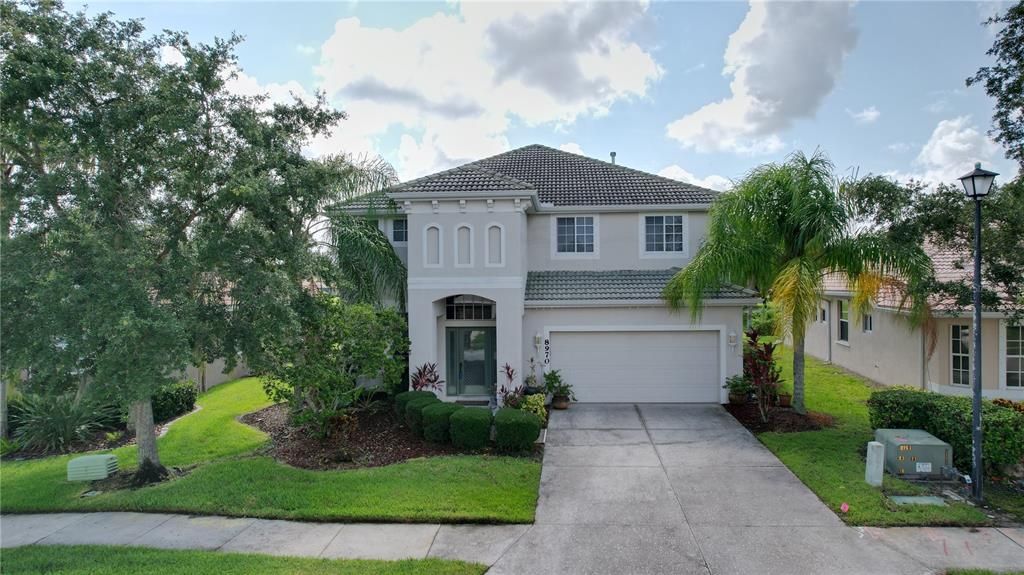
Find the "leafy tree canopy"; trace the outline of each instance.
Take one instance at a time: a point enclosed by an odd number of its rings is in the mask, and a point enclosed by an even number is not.
[[[976,74],[966,80],[967,85],[981,84],[989,96],[995,99],[995,110],[993,116],[994,138],[1006,147],[1007,157],[1016,160],[1024,171],[1024,2],[1019,1],[1003,14],[992,17],[986,22],[987,26],[999,27],[994,43],[987,53],[997,59],[994,65],[980,68]]]

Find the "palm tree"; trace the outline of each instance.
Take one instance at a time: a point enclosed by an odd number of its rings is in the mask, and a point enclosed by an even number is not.
[[[834,273],[846,278],[854,294],[852,306],[856,314],[864,311],[881,288],[918,282],[930,272],[930,261],[918,245],[895,245],[879,234],[854,229],[852,208],[847,203],[845,185],[833,177],[833,164],[819,151],[809,158],[797,151],[781,164],[768,164],[757,167],[728,192],[722,194],[711,208],[708,236],[692,261],[671,279],[663,294],[672,308],[689,307],[695,320],[700,315],[705,294],[724,281],[753,287],[764,297],[770,298],[778,309],[781,334],[793,336],[794,410],[804,415],[804,352],[806,327],[816,314],[825,276]],[[910,296],[902,295],[900,307],[909,310],[911,318],[923,317],[924,303]],[[898,290],[903,295],[915,290]]]

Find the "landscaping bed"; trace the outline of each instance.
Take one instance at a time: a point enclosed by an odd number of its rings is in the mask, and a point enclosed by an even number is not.
[[[724,408],[742,424],[753,433],[770,432],[788,433],[792,432],[815,431],[834,426],[834,418],[828,414],[816,412],[808,412],[806,416],[799,415],[790,408],[776,408],[769,413],[768,422],[763,421],[757,403],[749,402],[742,404],[726,404]]]
[[[389,410],[383,409],[358,413],[354,417],[353,425],[345,432],[340,430],[323,439],[318,439],[307,429],[290,425],[288,405],[277,404],[243,416],[239,420],[268,434],[271,438],[271,444],[265,452],[281,462],[299,468],[321,470],[384,466],[416,458],[457,454],[465,452],[449,444],[430,442],[414,434],[407,428],[399,424],[395,417]]]

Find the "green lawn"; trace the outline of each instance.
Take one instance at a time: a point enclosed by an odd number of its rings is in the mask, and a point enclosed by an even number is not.
[[[199,398],[202,409],[175,423],[159,442],[162,461],[169,466],[196,466],[187,476],[143,489],[111,491],[87,499],[80,496],[91,488],[88,483],[69,483],[65,479],[68,455],[24,462],[2,461],[0,512],[103,511],[120,510],[232,515],[236,516],[343,521],[458,522],[532,523],[538,494],[540,463],[520,457],[460,456],[419,459],[384,467],[344,471],[311,471],[289,467],[253,452],[268,441],[264,433],[236,421],[237,416],[270,405],[257,378],[246,378],[216,387]],[[131,446],[115,450],[122,467],[135,466],[135,448]]]
[[[216,573],[220,575],[245,575],[256,573],[271,575],[479,575],[486,571],[486,566],[462,562],[433,559],[393,561],[355,560],[340,560],[274,557],[262,555],[221,553],[204,551],[163,550],[132,547],[84,546],[31,546],[3,550],[3,569],[5,573],[44,574],[119,575],[143,574],[150,575],[192,575],[198,573]]]
[[[948,507],[918,506],[897,506],[889,502],[879,490],[865,483],[863,448],[873,437],[866,405],[871,389],[867,381],[807,356],[806,371],[806,400],[808,409],[832,415],[836,421],[836,427],[819,431],[792,433],[762,433],[757,436],[772,451],[813,491],[846,522],[855,525],[887,526],[910,525],[981,525],[987,523],[986,515],[967,504],[953,504]],[[882,489],[888,494],[914,494],[920,492],[919,487],[886,475]],[[780,348],[779,359],[785,381],[792,382],[792,355],[788,348]],[[849,504],[849,512],[844,514],[839,509],[844,502]]]

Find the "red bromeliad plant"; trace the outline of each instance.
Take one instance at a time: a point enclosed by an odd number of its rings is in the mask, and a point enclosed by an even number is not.
[[[502,368],[507,381],[507,385],[502,385],[498,392],[499,397],[503,406],[515,409],[519,409],[521,407],[524,395],[524,390],[522,386],[512,387],[516,376],[516,370],[507,362]]]
[[[768,422],[770,413],[775,403],[779,387],[782,382],[780,375],[782,370],[775,364],[773,356],[777,343],[760,343],[759,338],[760,334],[755,328],[746,332],[748,350],[744,354],[744,371],[753,386],[760,414],[763,422]]]
[[[412,390],[419,391],[423,390],[440,391],[443,387],[444,381],[440,376],[438,372],[436,363],[426,363],[416,368],[410,379]]]

